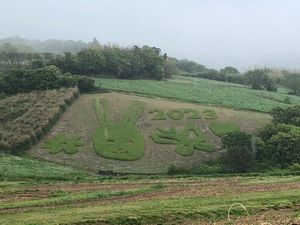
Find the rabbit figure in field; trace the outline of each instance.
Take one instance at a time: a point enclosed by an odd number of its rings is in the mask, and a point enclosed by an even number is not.
[[[110,115],[111,115],[109,108],[109,103],[107,99],[93,99],[93,106],[97,115],[97,119],[100,124],[92,138],[93,143],[93,147],[96,153],[101,156],[107,158],[119,160],[136,160],[142,157],[144,153],[144,138],[141,132],[135,125],[136,121],[144,111],[144,104],[139,101],[134,101],[130,103],[127,110],[123,116],[122,121],[118,122],[113,122]]]

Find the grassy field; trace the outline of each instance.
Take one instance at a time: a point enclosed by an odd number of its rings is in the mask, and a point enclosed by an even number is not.
[[[71,167],[63,166],[59,166],[53,163],[48,163],[44,161],[40,161],[32,158],[28,156],[16,156],[5,154],[0,154],[0,180],[12,181],[17,180],[24,180],[33,179],[34,181],[45,180],[68,180],[87,179],[91,179],[94,177],[89,173],[82,170],[75,169]]]
[[[0,181],[0,225],[67,224],[131,225],[154,224],[205,224],[228,224],[259,225],[268,222],[273,225],[280,224],[298,224],[300,220],[299,212],[300,202],[300,177],[296,176],[232,177],[221,178],[181,177],[129,177],[111,178],[96,177],[78,170],[72,170],[68,168],[34,160],[29,158],[23,158],[4,155],[0,155],[1,173],[3,175],[3,164],[7,164],[4,170],[7,180]],[[230,213],[231,224],[229,223],[227,213],[231,205],[237,203],[243,204],[248,209],[249,217],[241,207],[235,205]],[[39,171],[28,176],[29,170]],[[17,166],[17,162],[22,160],[24,162]],[[15,175],[8,175],[14,171]]]
[[[160,97],[174,99],[179,101],[199,103],[207,105],[212,105],[229,107],[234,109],[249,110],[264,112],[268,112],[276,106],[280,106],[284,107],[292,105],[300,105],[300,97],[292,96],[282,93],[276,93],[258,90],[252,90],[245,86],[229,83],[215,81],[204,79],[175,76],[174,79],[166,81],[133,80],[100,79],[95,79],[97,83],[102,83],[102,87],[112,90],[135,93],[153,97]],[[285,104],[286,98],[290,98],[291,104]]]

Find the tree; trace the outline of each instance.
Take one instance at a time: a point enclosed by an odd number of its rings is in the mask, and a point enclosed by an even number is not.
[[[288,88],[290,88],[292,90],[292,94],[296,95],[300,95],[300,74],[298,73],[290,73],[286,72],[284,76],[283,84]]]
[[[88,75],[95,74],[99,74],[105,71],[106,60],[101,50],[93,49],[83,49],[77,54],[78,62],[78,69],[81,73],[82,74],[90,74]]]
[[[227,82],[228,81],[228,77],[234,75],[238,75],[239,73],[239,72],[236,68],[229,66],[228,66],[224,68],[219,71],[219,76],[218,80],[225,81]]]
[[[253,150],[252,149],[252,143],[251,139],[252,139],[251,135],[248,134],[244,132],[232,132],[222,138],[222,142],[224,146],[227,150],[223,155],[222,160],[225,165],[231,170],[234,172],[245,172],[250,171],[253,167],[255,163],[255,155]]]
[[[59,88],[59,77],[61,74],[61,72],[57,66],[51,65],[52,66],[48,66],[41,68],[40,68],[34,71],[33,72],[30,79],[32,79],[32,85],[35,87],[30,87],[30,89],[42,90],[53,89]]]
[[[167,78],[167,79],[172,77],[172,75],[176,74],[176,64],[177,62],[176,58],[168,57],[166,57],[166,59],[164,67],[165,78]]]
[[[270,77],[269,77],[267,73],[271,70],[268,69],[257,69],[253,70],[250,70],[245,73],[245,78],[246,76],[247,83],[251,85],[252,89],[256,89],[261,90],[265,89],[269,91],[277,91],[277,87],[275,81]]]
[[[197,63],[193,61],[185,59],[181,59],[183,60],[177,60],[177,68],[182,71],[190,73],[194,73],[201,72],[207,69],[206,68],[204,65],[202,65]]]

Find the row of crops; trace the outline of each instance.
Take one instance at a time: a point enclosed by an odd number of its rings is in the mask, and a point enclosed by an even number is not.
[[[0,127],[0,151],[17,153],[29,148],[40,140],[49,130],[69,104],[77,97],[79,93],[77,88],[71,88],[67,89],[63,88],[59,90],[50,90],[42,92],[34,92],[27,94],[19,94],[0,100],[0,116],[1,120]]]
[[[178,100],[185,102],[191,102],[204,104],[208,105],[223,106],[237,109],[264,112],[268,112],[277,106],[284,107],[295,105],[300,105],[300,97],[287,95],[282,93],[276,93],[259,90],[254,90],[245,86],[196,78],[179,77],[179,76],[167,81],[134,80],[95,79],[97,83],[102,85],[102,87],[113,90],[119,91],[136,93],[149,96],[168,98]]]

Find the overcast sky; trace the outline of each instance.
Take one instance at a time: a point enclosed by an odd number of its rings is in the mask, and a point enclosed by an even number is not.
[[[145,44],[159,47],[170,56],[194,60],[209,67],[220,68],[231,64],[242,70],[255,67],[300,68],[300,0],[294,0],[0,0],[0,38],[18,35],[22,37],[33,39],[44,39],[51,38],[81,40],[90,41],[95,36],[101,43],[118,43],[125,46],[136,44],[141,45]]]

